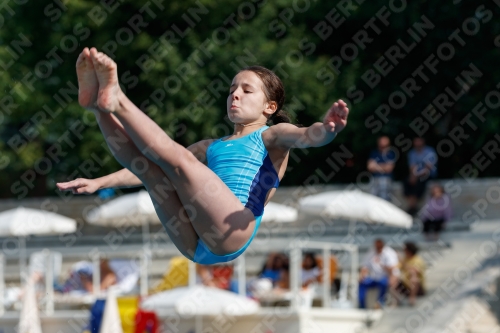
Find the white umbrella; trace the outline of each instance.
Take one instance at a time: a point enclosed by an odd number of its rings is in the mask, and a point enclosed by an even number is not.
[[[280,204],[270,202],[265,206],[262,222],[292,222],[296,221],[298,215],[297,210],[291,207]]]
[[[257,312],[260,308],[259,304],[255,301],[240,295],[228,291],[210,287],[198,285],[195,286],[178,288],[159,293],[146,298],[141,304],[141,308],[153,310],[168,310],[173,311],[182,316],[195,316],[195,333],[201,333],[203,330],[202,316],[206,315],[211,316],[223,315],[232,316],[240,316],[253,314]]]
[[[106,226],[119,226],[141,225],[145,223],[160,223],[160,222],[151,199],[147,191],[142,190],[138,192],[124,195],[118,198],[112,200],[107,203],[89,211],[86,215],[86,219],[89,223]]]
[[[57,234],[71,233],[76,231],[77,225],[75,220],[61,215],[46,211],[21,207],[0,213],[0,236],[14,236],[21,237],[30,235]]]
[[[369,223],[379,223],[397,227],[408,228],[412,227],[412,217],[408,214],[388,201],[364,192],[357,190],[352,191],[331,191],[305,197],[299,200],[300,211],[308,214],[325,216],[331,218],[341,218],[361,221]]]
[[[25,237],[29,235],[53,235],[76,232],[77,228],[77,224],[75,220],[55,213],[36,209],[20,207],[0,213],[0,236],[8,236],[19,237],[20,243],[20,266],[22,274],[26,274],[25,241]]]
[[[190,287],[182,287],[155,294],[147,298],[142,302],[141,307],[145,309],[158,310],[173,310],[180,315],[190,316],[215,315],[220,315],[241,316],[256,313],[259,309],[259,304],[255,301],[243,296],[224,290],[216,288],[197,285]]]

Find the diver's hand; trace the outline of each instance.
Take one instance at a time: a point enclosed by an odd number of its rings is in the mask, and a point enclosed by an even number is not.
[[[72,181],[60,183],[57,183],[56,186],[62,191],[72,191],[73,194],[92,194],[98,190],[100,186],[97,180],[93,179],[78,178]]]

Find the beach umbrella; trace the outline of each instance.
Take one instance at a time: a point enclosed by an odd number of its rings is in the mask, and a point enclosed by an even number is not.
[[[353,220],[369,223],[378,223],[401,228],[411,228],[412,224],[412,217],[408,214],[393,204],[385,200],[367,193],[356,190],[350,191],[331,191],[305,197],[299,200],[299,211],[303,213],[322,216],[330,218]]]
[[[30,235],[51,235],[69,233],[75,232],[77,228],[76,220],[51,212],[28,208],[19,207],[0,213],[0,236],[7,236],[24,237]]]
[[[191,317],[195,317],[195,333],[201,333],[203,330],[202,316],[215,316],[219,315],[234,316],[242,316],[256,313],[260,307],[257,302],[246,297],[221,289],[199,285],[188,287],[182,287],[155,294],[146,298],[141,304],[141,308],[149,310],[156,310],[173,311],[181,316]]]
[[[297,210],[291,207],[280,204],[270,202],[265,206],[262,222],[274,222],[283,223],[292,222],[296,221],[298,215]]]
[[[151,310],[173,310],[178,314],[188,316],[219,315],[242,316],[256,313],[259,309],[259,305],[256,301],[229,291],[217,288],[199,285],[188,287],[181,287],[158,293],[148,297],[141,303],[141,308]]]
[[[20,266],[22,274],[26,274],[26,269],[25,238],[30,235],[55,235],[59,234],[72,233],[77,230],[77,224],[75,220],[52,212],[22,207],[20,207],[0,213],[0,236],[9,237],[19,237],[20,261]]]
[[[114,227],[129,226],[137,226],[149,223],[159,224],[160,222],[151,199],[147,191],[142,190],[135,193],[123,195],[89,211],[84,218],[91,224]]]

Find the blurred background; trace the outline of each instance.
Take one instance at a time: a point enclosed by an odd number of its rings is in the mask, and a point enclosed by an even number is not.
[[[198,332],[220,329],[213,317],[206,325],[197,319],[223,313],[223,305],[236,304],[243,311],[233,316],[252,316],[248,321],[232,318],[229,332],[251,331],[251,324],[263,324],[274,306],[289,307],[291,317],[281,317],[265,332],[292,332],[293,326],[307,332],[307,325],[315,323],[317,332],[444,332],[444,326],[467,317],[461,331],[454,326],[446,326],[451,332],[492,332],[500,328],[500,261],[498,219],[500,218],[500,1],[445,0],[102,0],[5,1],[0,5],[0,333],[39,332],[29,327],[39,315],[45,332],[69,329],[91,331],[102,318],[109,325],[120,316],[124,332],[158,332],[158,328],[146,327],[150,317],[157,324],[162,320],[165,331]],[[75,61],[84,47],[95,47],[117,62],[121,88],[133,102],[184,147],[200,140],[231,135],[234,126],[226,116],[226,100],[232,78],[243,67],[257,64],[273,70],[286,85],[285,109],[299,127],[321,121],[334,100],[344,99],[351,111],[347,128],[329,146],[291,152],[288,169],[250,249],[236,261],[220,266],[195,265],[180,255],[160,223],[147,193],[135,189],[105,189],[89,197],[56,190],[56,183],[79,178],[95,179],[117,171],[122,167],[112,157],[93,114],[79,106]],[[194,301],[206,300],[193,314],[180,311]],[[204,287],[215,287],[241,299],[226,298]],[[422,325],[408,329],[411,319],[420,316]],[[311,316],[306,324],[299,311],[306,309]],[[173,312],[183,324],[170,326]],[[310,310],[321,306],[327,315]],[[380,298],[368,289],[380,289]]]
[[[378,136],[386,134],[399,154],[394,173],[395,180],[402,180],[406,174],[406,154],[414,136],[425,136],[428,144],[441,149],[438,170],[440,178],[460,177],[459,171],[496,132],[499,120],[490,109],[484,115],[487,121],[472,117],[475,127],[464,125],[464,119],[499,81],[498,66],[500,25],[496,19],[500,9],[494,2],[456,1],[396,1],[389,3],[382,1],[258,1],[246,2],[201,0],[152,2],[145,5],[126,1],[99,3],[93,1],[12,2],[1,11],[0,45],[2,106],[0,120],[1,154],[0,158],[1,198],[55,195],[55,182],[78,176],[93,178],[118,170],[119,166],[110,156],[93,116],[77,104],[75,62],[81,49],[93,46],[111,55],[118,65],[121,84],[128,96],[180,143],[187,145],[202,139],[226,135],[233,128],[224,120],[228,84],[238,69],[248,65],[259,64],[274,70],[284,81],[287,97],[287,110],[298,124],[308,125],[320,120],[333,101],[340,98],[348,102],[352,111],[347,129],[331,145],[307,151],[307,160],[315,163],[300,163],[306,155],[298,151],[282,184],[286,186],[302,184],[317,169],[330,170],[326,160],[335,151],[344,152],[341,168],[321,183],[348,183],[357,181]],[[498,176],[498,160],[479,172],[478,177]],[[436,107],[435,100],[449,88],[458,99],[438,100],[442,107]],[[450,130],[461,125],[466,139],[450,139]],[[418,88],[401,88],[402,83],[413,77]],[[460,77],[463,71],[476,73],[468,80]],[[87,160],[93,160],[95,167],[81,164]],[[490,100],[498,106],[498,96]],[[423,115],[431,104],[435,108]]]

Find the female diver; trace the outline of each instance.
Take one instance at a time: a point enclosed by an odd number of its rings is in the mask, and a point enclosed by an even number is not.
[[[318,122],[309,127],[300,128],[286,122],[286,116],[281,112],[284,102],[284,89],[281,81],[271,70],[258,66],[251,66],[241,70],[232,80],[227,101],[227,115],[235,127],[232,135],[218,139],[203,140],[185,148],[174,141],[151,119],[131,102],[119,88],[116,64],[111,58],[95,49],[85,48],[79,56],[76,66],[79,88],[79,102],[82,107],[92,110],[96,115],[99,126],[112,153],[124,169],[97,179],[78,179],[57,185],[60,190],[69,190],[77,194],[90,194],[101,188],[116,187],[145,186],[152,200],[159,218],[173,242],[182,254],[191,260],[203,264],[211,264],[233,260],[245,251],[255,235],[261,221],[265,205],[273,195],[286,169],[290,149],[322,146],[331,142],[339,132],[345,128],[349,111],[343,100],[336,101],[327,112],[322,122]],[[272,121],[271,127],[265,125]]]

